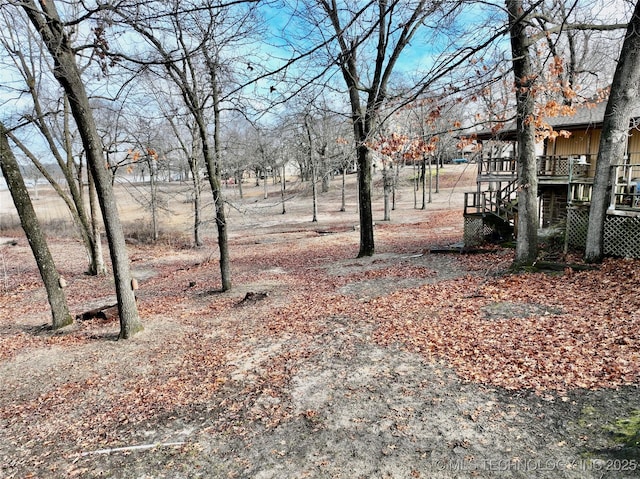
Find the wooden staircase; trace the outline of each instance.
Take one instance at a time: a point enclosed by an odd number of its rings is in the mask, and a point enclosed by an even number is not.
[[[465,193],[465,216],[481,217],[484,224],[490,228],[496,236],[503,239],[512,237],[514,230],[518,210],[517,205],[517,180],[509,181],[499,189],[491,189],[478,192],[469,193]]]

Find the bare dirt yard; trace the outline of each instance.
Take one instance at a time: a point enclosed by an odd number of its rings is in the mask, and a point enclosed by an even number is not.
[[[311,202],[306,188],[292,183],[283,215],[277,185],[266,200],[261,189],[247,185],[244,199],[229,189],[233,290],[221,293],[214,235],[203,248],[190,247],[188,209],[176,187],[167,186],[170,215],[163,216],[164,234],[156,245],[132,241],[130,252],[133,271],[140,283],[139,310],[146,329],[131,340],[119,341],[117,320],[78,321],[60,331],[50,332],[47,302],[26,240],[16,228],[0,230],[0,477],[5,478],[503,478],[640,478],[640,394],[640,261],[610,258],[594,270],[510,274],[511,249],[489,248],[476,254],[435,254],[430,250],[462,241],[462,191],[473,189],[473,172],[463,166],[446,166],[438,193],[425,210],[415,209],[411,183],[401,189],[390,221],[381,221],[381,197],[375,197],[377,255],[356,259],[359,237],[353,192],[347,198],[347,212],[340,212],[339,179],[320,199],[319,222],[311,223]],[[86,259],[79,241],[57,229],[49,237],[58,267],[68,282],[67,297],[74,315],[115,301],[110,278],[85,276]],[[120,201],[132,237],[148,214],[122,190]],[[53,214],[55,200],[44,193],[37,207]],[[4,215],[10,210],[3,195]]]

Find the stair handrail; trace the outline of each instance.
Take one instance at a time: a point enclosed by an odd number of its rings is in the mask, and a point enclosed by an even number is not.
[[[483,212],[493,214],[506,221],[511,221],[518,207],[514,204],[515,199],[513,194],[517,191],[518,186],[516,180],[510,182],[504,187],[499,190],[483,191],[482,194],[482,198]]]

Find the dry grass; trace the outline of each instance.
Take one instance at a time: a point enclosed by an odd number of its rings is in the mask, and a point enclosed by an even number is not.
[[[301,183],[297,177],[287,179],[285,202],[286,214],[282,216],[282,207],[280,185],[268,182],[268,198],[264,198],[264,185],[255,186],[255,179],[247,180],[243,187],[242,199],[236,186],[225,187],[224,192],[227,203],[227,218],[231,230],[240,231],[251,228],[287,223],[307,222],[312,219],[311,190],[309,182]],[[191,241],[193,226],[193,205],[191,201],[191,188],[189,183],[170,182],[160,185],[158,219],[161,240],[172,243]],[[115,193],[125,234],[129,237],[147,243],[152,236],[151,215],[148,198],[148,184],[116,183]],[[427,210],[440,209],[457,209],[462,212],[463,192],[473,190],[476,169],[474,165],[447,165],[441,172],[441,194],[433,194],[433,203],[427,206]],[[32,198],[35,210],[45,230],[50,236],[67,237],[75,235],[75,229],[65,204],[51,187],[39,185],[37,195]],[[355,185],[356,175],[347,175],[347,211],[336,218],[334,214],[340,209],[340,177],[335,178],[328,193],[319,193],[319,224],[328,224],[336,220],[354,225],[358,223],[356,190]],[[392,221],[416,215],[412,185],[413,170],[407,166],[402,172],[396,210],[392,214]],[[19,235],[20,224],[8,191],[0,191],[0,231],[5,236]],[[207,188],[203,193],[203,236],[216,236],[211,193]],[[378,221],[382,219],[383,204],[381,187],[374,190],[374,212]],[[421,206],[421,194],[417,193],[417,203]],[[380,177],[379,173],[374,180],[374,184],[379,183]]]

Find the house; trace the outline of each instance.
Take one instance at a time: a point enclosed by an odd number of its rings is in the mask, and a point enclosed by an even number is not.
[[[588,214],[606,103],[602,102],[591,107],[582,107],[572,116],[546,119],[556,132],[568,132],[553,139],[549,138],[537,144],[538,199],[540,228],[561,227],[565,232],[566,246],[585,247]],[[478,171],[476,191],[465,194],[464,214],[465,220],[465,245],[476,245],[490,237],[504,237],[513,233],[517,215],[517,184],[515,128],[506,127],[496,133],[484,131],[476,135],[482,146],[477,158]],[[640,258],[640,133],[634,120],[630,126],[625,158],[613,159],[610,175],[611,193],[605,228],[604,252],[608,255]]]

